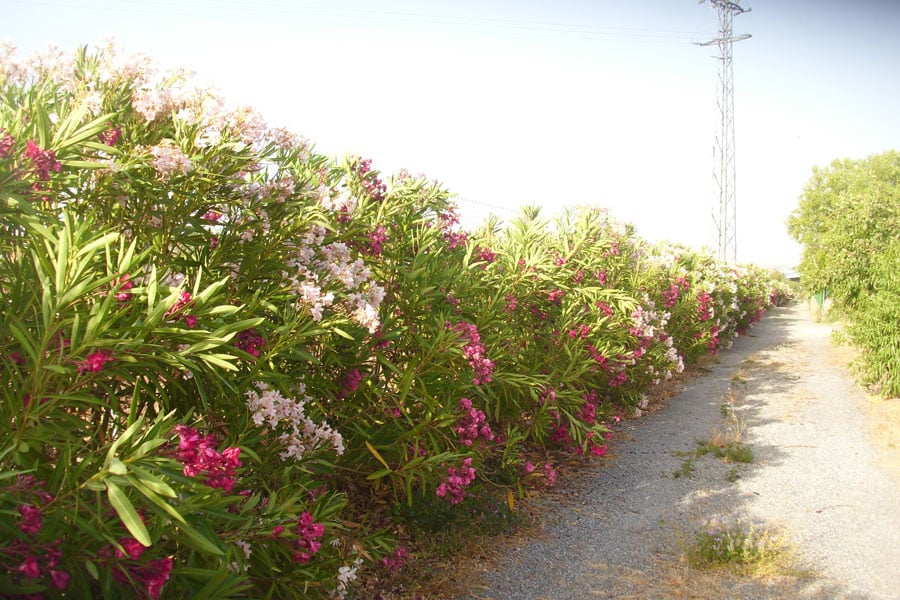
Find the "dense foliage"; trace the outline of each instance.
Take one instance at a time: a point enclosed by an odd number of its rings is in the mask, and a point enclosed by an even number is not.
[[[361,567],[395,572],[405,558],[384,520],[370,519],[369,508],[385,502],[407,505],[425,497],[462,510],[473,491],[486,486],[516,494],[555,482],[556,470],[550,460],[528,460],[545,448],[603,456],[609,418],[643,407],[643,392],[704,354],[720,350],[784,295],[763,271],[731,268],[683,248],[649,246],[599,209],[579,208],[550,223],[529,209],[504,230],[488,224],[477,233],[460,230],[449,193],[436,183],[404,173],[386,180],[360,157],[332,161],[289,132],[268,128],[251,108],[233,108],[180,73],[158,75],[147,60],[123,59],[108,48],[74,55],[50,54],[19,63],[11,52],[0,58],[0,594],[5,597],[292,598],[344,597]]]
[[[900,281],[897,276],[900,255],[900,152],[891,151],[859,160],[834,161],[829,168],[815,170],[805,189],[799,205],[789,220],[789,233],[803,245],[804,254],[800,265],[801,283],[812,293],[827,292],[851,322],[848,330],[853,341],[864,350],[860,367],[864,382],[878,385],[884,394],[900,396]]]

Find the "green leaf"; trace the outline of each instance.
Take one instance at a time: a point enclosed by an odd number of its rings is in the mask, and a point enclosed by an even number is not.
[[[220,546],[203,535],[191,526],[185,523],[178,526],[178,527],[183,536],[182,540],[186,545],[204,553],[211,554],[222,557],[225,553]]]
[[[107,468],[109,472],[115,475],[125,475],[129,472],[126,466],[120,459],[113,457],[109,461]]]
[[[85,567],[91,577],[95,580],[99,580],[99,572],[97,567],[91,560],[85,560]]]
[[[134,538],[139,542],[146,547],[150,547],[152,544],[148,530],[139,516],[131,502],[123,491],[111,481],[106,481],[108,496],[110,502],[122,522]]]

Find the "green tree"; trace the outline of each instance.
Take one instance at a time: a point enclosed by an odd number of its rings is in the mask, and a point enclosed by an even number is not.
[[[850,319],[848,330],[851,340],[864,351],[858,365],[862,382],[877,385],[884,395],[900,395],[900,281],[897,275],[900,253],[900,152],[891,151],[859,160],[834,161],[827,169],[815,169],[797,208],[789,219],[788,228],[791,235],[805,247],[800,267],[801,282],[810,292],[828,289],[839,307]]]

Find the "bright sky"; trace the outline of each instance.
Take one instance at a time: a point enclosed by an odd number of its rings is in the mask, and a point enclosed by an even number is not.
[[[581,203],[606,207],[648,239],[667,239],[697,248],[714,244],[713,146],[718,121],[716,48],[691,45],[718,37],[715,9],[692,0],[59,0],[0,0],[0,38],[9,38],[24,56],[53,44],[68,49],[114,36],[125,50],[149,54],[165,66],[184,66],[222,90],[230,102],[255,106],[272,126],[284,126],[310,139],[320,151],[335,157],[350,153],[372,158],[375,167],[389,173],[403,168],[435,178],[457,193],[466,224],[477,224],[489,211],[508,219],[524,204],[539,204],[547,215]],[[797,263],[801,251],[788,237],[784,225],[815,165],[824,166],[836,158],[858,158],[900,147],[900,3],[895,0],[741,0],[751,11],[734,17],[734,34],[750,33],[752,38],[734,45],[738,262],[787,267]]]

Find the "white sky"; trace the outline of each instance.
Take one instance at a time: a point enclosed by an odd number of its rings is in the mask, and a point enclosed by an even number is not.
[[[349,152],[372,158],[375,167],[389,173],[402,168],[437,179],[458,195],[466,223],[476,224],[490,211],[508,219],[522,204],[540,204],[548,216],[563,207],[584,204],[607,206],[618,219],[634,223],[643,238],[678,241],[697,248],[713,244],[713,143],[718,122],[716,49],[691,45],[718,36],[714,8],[691,0],[519,0],[515,1],[339,0],[0,0],[0,38],[10,38],[24,55],[54,44],[69,49],[114,35],[125,50],[146,52],[165,65],[188,67],[223,91],[231,102],[256,106],[272,126],[284,126],[309,138],[321,152],[338,157]],[[738,262],[787,267],[798,261],[800,250],[787,236],[784,225],[815,165],[825,166],[836,158],[858,158],[900,147],[900,2],[889,0],[743,0],[752,10],[734,18],[734,32],[754,36],[734,45]]]

